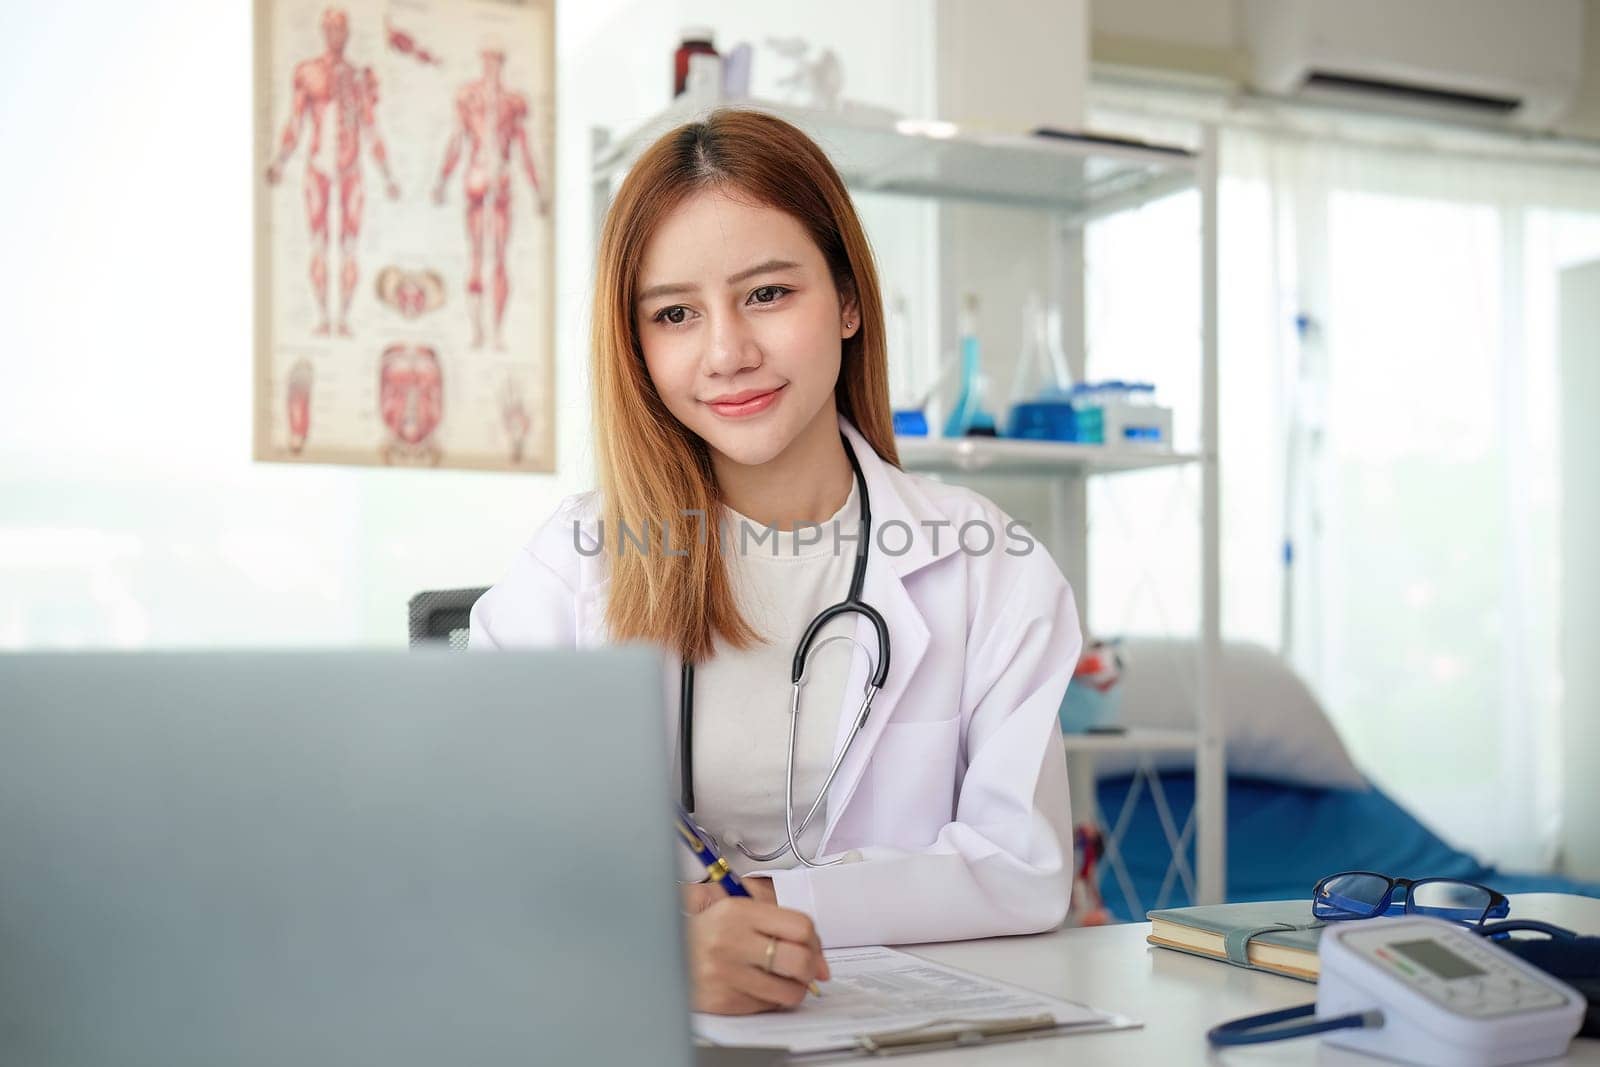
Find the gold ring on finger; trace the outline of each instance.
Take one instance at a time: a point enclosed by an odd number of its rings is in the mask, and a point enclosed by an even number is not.
[[[766,949],[765,958],[763,969],[769,973],[773,973],[773,968],[779,941],[776,937],[771,937]]]

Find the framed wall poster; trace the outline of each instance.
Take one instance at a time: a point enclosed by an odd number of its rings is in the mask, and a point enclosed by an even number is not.
[[[554,224],[551,216],[554,130],[554,0],[255,0],[255,347],[254,454],[257,460],[532,471],[554,470]]]

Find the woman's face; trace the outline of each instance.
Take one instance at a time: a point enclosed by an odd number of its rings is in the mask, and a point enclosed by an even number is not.
[[[833,393],[840,371],[842,340],[860,328],[854,304],[844,305],[821,252],[794,217],[771,207],[756,205],[712,189],[691,196],[659,224],[646,246],[640,272],[635,316],[648,373],[669,411],[724,458],[751,467],[772,461],[819,420],[834,425]]]

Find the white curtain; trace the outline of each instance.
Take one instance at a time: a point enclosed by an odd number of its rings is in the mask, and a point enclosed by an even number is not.
[[[1452,843],[1514,868],[1548,867],[1559,835],[1560,429],[1557,272],[1600,255],[1600,166],[1521,159],[1501,146],[1379,143],[1356,129],[1309,132],[1269,121],[1233,122],[1221,109],[1220,336],[1224,634],[1280,647],[1317,690],[1363,771]],[[1148,321],[1189,314],[1196,282],[1170,280],[1165,263],[1195,263],[1197,232],[1164,218],[1183,198],[1099,224],[1088,238],[1090,361],[1108,368],[1149,335]],[[1097,111],[1095,125],[1165,140],[1193,140],[1195,124],[1110,107]],[[1138,608],[1090,624],[1168,630],[1166,613]],[[1152,498],[1120,510],[1159,507]]]

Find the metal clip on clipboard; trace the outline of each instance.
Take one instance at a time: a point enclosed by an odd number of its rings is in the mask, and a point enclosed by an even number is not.
[[[885,1055],[924,1051],[945,1047],[954,1048],[981,1045],[993,1038],[1004,1038],[1029,1034],[1035,1031],[1052,1030],[1058,1027],[1056,1019],[1049,1013],[1008,1019],[982,1020],[937,1019],[914,1027],[864,1035],[858,1037],[860,1050],[873,1055]]]

